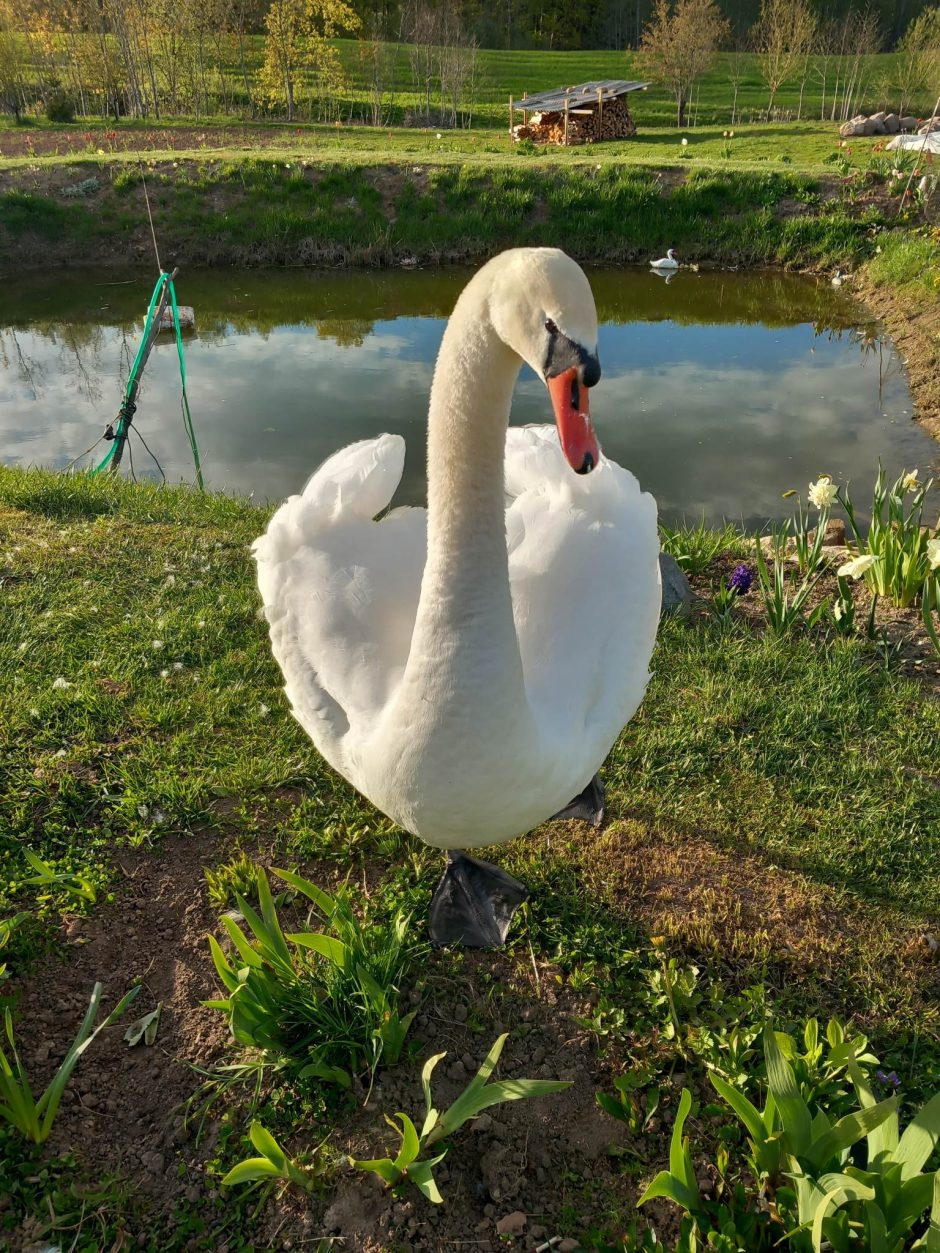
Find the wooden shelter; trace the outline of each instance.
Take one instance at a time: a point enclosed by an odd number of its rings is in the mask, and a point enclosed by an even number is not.
[[[629,111],[626,98],[630,92],[647,89],[650,83],[619,80],[603,80],[523,96],[519,101],[509,100],[511,137],[516,141],[527,139],[535,143],[553,143],[565,146],[611,139],[631,138],[636,134],[636,126]],[[522,124],[516,124],[516,115],[522,112]]]

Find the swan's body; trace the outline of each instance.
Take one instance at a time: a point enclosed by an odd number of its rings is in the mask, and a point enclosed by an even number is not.
[[[294,714],[328,762],[381,810],[431,845],[452,850],[500,842],[529,830],[559,810],[596,772],[644,694],[660,608],[656,507],[629,472],[601,457],[592,474],[586,395],[575,383],[597,365],[564,366],[568,353],[596,343],[596,317],[585,275],[564,254],[550,249],[522,249],[503,254],[482,269],[463,292],[445,333],[431,391],[428,439],[428,509],[396,509],[376,523],[400,484],[405,450],[403,439],[389,434],[345,447],[317,469],[304,491],[281,506],[254,548],[272,643]],[[549,381],[555,403],[571,377],[576,395],[564,429],[565,454],[551,426],[507,430],[511,399],[524,352]]]
[[[658,270],[675,270],[679,268],[679,263],[676,257],[674,248],[669,248],[665,257],[653,260],[650,263],[651,268]]]

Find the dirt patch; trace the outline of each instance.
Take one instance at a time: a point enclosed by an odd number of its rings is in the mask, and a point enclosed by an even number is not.
[[[367,1106],[352,1107],[329,1138],[334,1159],[380,1155],[395,1144],[383,1115],[402,1109],[421,1119],[420,1062],[435,1051],[448,1054],[435,1073],[436,1100],[449,1103],[464,1088],[498,1034],[510,1032],[499,1075],[571,1080],[571,1089],[551,1097],[495,1108],[456,1139],[437,1177],[448,1204],[437,1208],[416,1194],[400,1200],[340,1164],[326,1189],[310,1198],[292,1191],[269,1202],[260,1221],[261,1248],[282,1249],[311,1238],[342,1237],[344,1248],[377,1253],[395,1243],[425,1253],[468,1238],[481,1253],[508,1247],[495,1225],[515,1210],[527,1215],[522,1235],[509,1246],[528,1247],[541,1229],[549,1235],[611,1224],[616,1214],[632,1214],[637,1192],[636,1171],[624,1172],[619,1154],[631,1151],[627,1129],[596,1107],[595,1091],[610,1086],[611,1068],[598,1058],[597,1042],[574,1021],[591,1006],[560,984],[548,962],[537,973],[504,953],[467,953],[456,968],[453,953],[438,953],[422,971],[425,992],[409,994],[420,1013],[413,1032],[419,1059],[381,1074]],[[218,1222],[218,1186],[204,1169],[217,1144],[217,1126],[211,1119],[199,1144],[183,1117],[183,1105],[202,1081],[192,1065],[209,1068],[231,1058],[224,1018],[199,1002],[219,994],[205,935],[218,929],[217,911],[208,900],[203,869],[232,855],[232,841],[222,834],[169,837],[154,851],[122,851],[115,857],[123,878],[112,903],[62,924],[62,955],[48,958],[21,984],[17,1031],[28,1071],[42,1084],[48,1081],[82,1017],[93,982],[102,981],[106,1010],[137,980],[144,988],[120,1024],[99,1036],[73,1075],[50,1140],[51,1153],[75,1152],[82,1174],[123,1176],[133,1192],[141,1230],[127,1217],[129,1240],[160,1230],[172,1233],[177,1207],[201,1214],[210,1232]],[[129,1049],[122,1038],[128,1024],[160,1003],[164,1005],[156,1045]],[[12,1249],[39,1248],[43,1227],[30,1221],[13,1234]],[[665,1152],[665,1132],[656,1127],[644,1139],[640,1158],[656,1160]],[[288,1147],[307,1151],[322,1138],[323,1128],[299,1126]],[[341,876],[339,867],[304,868],[327,887]],[[166,1249],[208,1246],[167,1234]],[[481,985],[495,990],[484,1002],[478,993]]]
[[[885,326],[906,366],[918,421],[936,438],[940,439],[940,301],[923,294],[915,294],[873,285],[862,273],[854,289]]]

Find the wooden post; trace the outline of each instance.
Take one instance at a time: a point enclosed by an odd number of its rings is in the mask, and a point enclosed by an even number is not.
[[[524,106],[528,96],[528,92],[526,90],[524,93],[522,102],[523,106],[523,125],[525,126],[527,123],[527,111]]]
[[[563,145],[568,147],[569,137],[569,97],[566,89],[564,113],[564,130]]]
[[[597,94],[598,98],[597,127],[596,140],[602,140],[603,100],[603,88],[598,88]]]
[[[509,135],[512,139],[514,118],[514,104],[512,95],[509,96]]]

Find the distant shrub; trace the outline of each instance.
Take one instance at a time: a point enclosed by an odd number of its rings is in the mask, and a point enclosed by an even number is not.
[[[65,92],[57,91],[49,99],[46,104],[46,116],[49,121],[59,123],[72,123],[75,119],[74,102]]]

